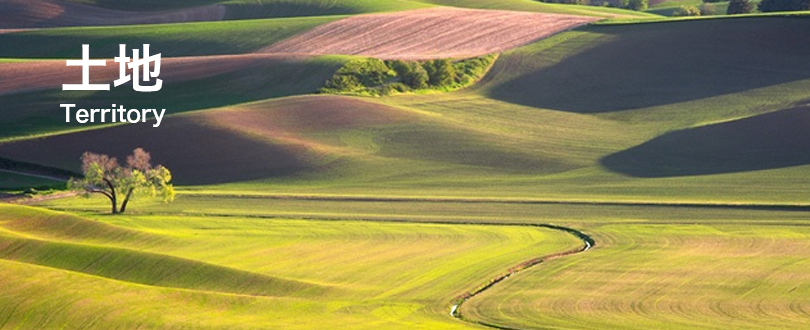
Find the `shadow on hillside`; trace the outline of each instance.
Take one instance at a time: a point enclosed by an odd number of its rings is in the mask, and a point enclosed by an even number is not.
[[[601,164],[612,171],[638,177],[668,177],[715,174],[771,169],[810,164],[810,106],[804,106],[735,121],[689,129],[666,134],[640,145],[603,158]]]
[[[71,128],[86,128],[94,124],[65,123],[64,110],[57,106],[63,103],[73,103],[84,109],[109,108],[113,104],[119,104],[131,109],[150,108],[164,108],[172,115],[182,112],[223,106],[291,95],[313,93],[337,70],[339,64],[295,59],[279,58],[271,59],[261,60],[252,66],[212,76],[189,80],[165,79],[162,89],[157,93],[145,93],[134,91],[129,83],[101,92],[80,92],[57,89],[38,90],[0,96],[2,103],[0,107],[0,138],[46,133]],[[172,69],[164,67],[164,72]]]
[[[80,155],[86,151],[109,154],[123,162],[135,147],[141,147],[152,154],[154,164],[163,164],[171,170],[176,184],[188,185],[212,184],[252,180],[273,177],[287,176],[309,169],[309,164],[304,159],[306,151],[303,147],[286,146],[255,140],[228,130],[208,126],[187,117],[172,117],[164,120],[159,128],[152,128],[152,122],[120,126],[29,140],[0,144],[0,157],[80,172]]]
[[[525,65],[537,67],[548,57],[559,56],[557,48],[529,55],[519,53],[502,57],[499,61],[503,71],[494,68],[492,73],[508,80],[511,74],[517,77],[505,83],[491,87],[488,92],[490,97],[509,102],[536,107],[581,113],[595,113],[651,107],[700,99],[810,78],[810,61],[806,61],[810,50],[810,19],[772,17],[768,18],[724,19],[681,22],[586,27],[586,31],[603,34],[613,39],[569,58],[549,68],[525,72]],[[499,77],[495,76],[491,80],[497,81]]]

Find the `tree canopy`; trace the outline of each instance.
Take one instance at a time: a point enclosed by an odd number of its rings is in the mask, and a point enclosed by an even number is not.
[[[727,12],[728,15],[741,14],[751,13],[754,9],[754,5],[748,0],[731,0],[728,7]]]
[[[164,201],[168,202],[174,200],[174,190],[171,182],[171,173],[168,168],[161,165],[151,166],[151,155],[141,148],[136,148],[131,155],[127,157],[126,165],[120,165],[116,158],[103,154],[98,154],[86,151],[81,157],[83,178],[71,178],[68,185],[71,190],[79,191],[87,196],[94,193],[106,196],[111,201],[111,212],[115,214],[124,213],[134,193],[140,193],[152,196],[161,195]]]

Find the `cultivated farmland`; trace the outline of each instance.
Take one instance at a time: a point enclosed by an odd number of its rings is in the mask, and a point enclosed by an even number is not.
[[[320,26],[307,32],[265,48],[262,53],[338,54],[359,55],[388,59],[460,58],[478,56],[501,51],[523,45],[561,31],[596,20],[592,17],[502,11],[437,8],[386,14],[360,15]]]
[[[128,0],[8,1],[0,7],[0,198],[24,206],[0,203],[0,329],[800,329],[810,327],[808,260],[810,161],[807,155],[810,91],[809,13],[743,16],[737,18],[671,19],[622,9],[516,0],[335,1],[317,0]],[[66,192],[63,177],[81,173],[80,155],[87,150],[122,158],[138,146],[151,152],[153,163],[170,167],[178,198],[172,203],[137,195],[125,214],[108,215],[109,201],[101,195],[85,199]],[[161,92],[137,93],[127,85],[101,92],[61,91],[61,85],[80,81],[80,68],[64,66],[64,59],[77,59],[83,43],[92,44],[91,57],[107,60],[107,67],[91,69],[94,83],[116,80],[118,46],[150,43],[153,53],[162,53]],[[76,103],[83,107],[167,108],[162,126],[65,123],[60,103]],[[385,88],[402,84],[407,74],[426,74],[428,89],[397,89],[380,97],[324,95],[321,87],[348,64],[356,64],[355,80],[377,73]],[[430,84],[457,59],[498,53],[482,80],[452,93]],[[368,58],[401,59],[408,62],[373,61]]]

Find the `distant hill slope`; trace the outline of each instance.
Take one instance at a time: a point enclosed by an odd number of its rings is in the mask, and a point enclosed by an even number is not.
[[[753,17],[614,25],[594,25],[563,33],[503,54],[480,84],[456,93],[405,95],[375,99],[322,96],[300,96],[233,106],[238,92],[220,104],[225,107],[166,118],[160,133],[147,125],[127,125],[0,144],[0,157],[76,170],[78,155],[87,150],[123,155],[139,145],[153,152],[156,160],[176,169],[179,184],[220,184],[274,191],[280,185],[295,190],[338,192],[392,191],[406,195],[438,190],[450,194],[571,198],[625,198],[633,200],[693,198],[797,201],[803,198],[800,192],[810,164],[804,155],[803,110],[810,97],[810,65],[804,59],[809,52],[804,32],[810,23],[806,16],[789,17]],[[236,74],[211,78],[179,90],[187,102],[213,91],[198,86],[232,86],[249,81]],[[37,101],[54,104],[47,94],[14,94],[10,105],[20,109]],[[330,57],[301,62],[301,69],[318,62],[324,65],[323,76],[345,57]],[[256,88],[250,95],[261,96],[263,88]],[[7,129],[25,126],[22,119]],[[255,80],[268,76],[256,71]],[[762,152],[750,152],[755,145]]]
[[[592,17],[517,12],[513,11],[457,9],[453,8],[432,8],[393,13],[355,16],[319,26],[309,31],[272,45],[261,51],[268,53],[336,54],[359,55],[388,59],[456,58],[478,56],[502,51],[532,42],[555,33],[594,21]]]
[[[164,1],[148,0],[8,0],[0,3],[0,29],[41,28],[54,27],[147,24],[204,21],[236,20],[265,18],[342,15],[399,11],[431,7],[438,5],[484,9],[495,9],[553,13],[603,17],[653,17],[652,15],[619,9],[551,4],[546,4],[531,0],[483,1],[388,0],[384,1],[372,0],[199,0]]]
[[[615,8],[591,6],[547,3],[534,0],[420,0],[420,2],[438,5],[464,8],[485,9],[510,10],[518,11],[550,13],[590,16],[608,18],[614,17],[633,18],[653,18],[661,16],[647,13]]]
[[[312,174],[329,169],[334,174],[340,173],[347,162],[354,164],[349,170],[371,166],[392,169],[410,163],[414,170],[431,166],[485,168],[529,173],[560,170],[569,166],[562,160],[549,161],[478,131],[474,128],[460,126],[408,110],[348,97],[326,96],[303,96],[255,103],[234,107],[175,116],[165,119],[159,130],[152,128],[150,123],[112,127],[0,144],[0,156],[70,170],[79,171],[77,157],[88,150],[122,157],[138,146],[151,152],[156,163],[164,164],[174,171],[177,184],[211,184]]]
[[[124,25],[166,23],[285,17],[336,15],[413,9],[429,6],[421,3],[404,0],[377,1],[371,0],[336,1],[320,0],[298,0],[228,1],[199,0],[185,1],[156,1],[150,0],[112,1],[22,0],[8,0],[0,3],[0,29],[37,28],[78,26]]]
[[[810,106],[802,106],[738,120],[686,129],[665,134],[635,147],[607,156],[602,160],[602,164],[612,170],[630,175],[642,177],[661,177],[703,175],[780,168],[810,164],[810,123]]]
[[[601,25],[585,27],[556,39],[517,50],[503,55],[477,89],[492,98],[535,107],[582,113],[599,113],[667,105],[746,91],[810,78],[810,63],[806,60],[810,50],[810,35],[803,32],[810,29],[810,17],[751,17],[743,19],[719,19],[619,25]]]
[[[216,4],[181,9],[152,12],[132,12],[101,8],[63,1],[41,0],[8,0],[0,3],[0,29],[19,28],[41,28],[67,26],[127,25],[199,21],[213,21],[222,20],[225,16],[225,7]]]

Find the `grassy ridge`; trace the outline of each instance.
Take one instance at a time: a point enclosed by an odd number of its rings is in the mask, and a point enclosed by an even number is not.
[[[215,4],[220,4],[226,6],[226,19],[268,18],[273,17],[313,16],[344,14],[354,14],[413,9],[427,6],[417,1],[399,0],[384,1],[362,0],[331,1],[327,0],[194,0],[169,1],[150,0],[70,0],[74,2],[110,9],[141,11],[176,9]]]
[[[48,328],[60,325],[93,329],[119,329],[135,327],[164,328],[191,327],[209,329],[276,328],[311,329],[315,318],[320,326],[361,329],[412,329],[416,327],[469,329],[446,315],[449,301],[469,287],[476,286],[483,276],[492,276],[521,260],[575,246],[579,243],[572,235],[536,228],[467,225],[463,226],[328,221],[170,216],[129,216],[125,217],[99,217],[95,219],[124,230],[141,232],[163,237],[160,242],[142,245],[111,240],[105,245],[91,247],[107,253],[100,259],[115,263],[128,261],[116,253],[131,247],[136,248],[142,268],[114,267],[115,271],[124,273],[123,282],[69,271],[68,261],[87,262],[96,258],[81,259],[75,248],[81,244],[39,240],[40,244],[63,248],[52,250],[30,243],[31,239],[3,237],[4,243],[29,241],[18,250],[4,249],[4,255],[25,255],[18,261],[1,260],[0,281],[5,299],[0,302],[0,324],[21,329]],[[302,291],[296,299],[229,294],[226,287],[214,287],[214,291],[183,290],[137,285],[126,276],[145,275],[144,281],[167,280],[159,274],[175,274],[179,287],[192,285],[196,280],[228,276],[227,268],[330,286],[330,290],[314,296]],[[189,268],[184,272],[175,272],[177,263],[159,262],[141,256],[155,253],[220,267],[215,273],[205,273],[206,267]],[[35,209],[6,206],[2,210],[33,218],[55,216]],[[237,276],[206,284],[224,286],[251,283]],[[263,283],[262,288],[276,290],[288,288],[282,282]],[[46,268],[34,265],[36,260],[57,262]],[[84,270],[105,267],[106,262],[97,262]],[[117,307],[122,299],[127,301],[126,308]]]
[[[399,200],[382,199],[374,200],[375,196],[339,195],[292,195],[270,196],[247,192],[237,193],[218,190],[179,194],[177,202],[165,204],[158,200],[139,200],[134,212],[140,209],[143,214],[166,215],[180,214],[199,215],[230,215],[240,217],[270,218],[289,217],[339,219],[347,218],[395,221],[405,219],[414,221],[513,223],[553,223],[585,229],[605,223],[655,223],[659,224],[704,222],[708,224],[738,222],[742,219],[756,225],[795,225],[805,223],[807,218],[807,206],[776,205],[768,206],[722,204],[685,206],[677,204],[664,205],[579,202],[544,202],[536,200],[491,197],[478,199],[466,198],[451,199],[427,196],[416,198],[403,197]],[[102,213],[108,211],[109,202],[102,197],[95,197],[91,199],[75,198],[39,202],[40,206],[74,212]]]
[[[550,4],[532,0],[507,0],[503,1],[497,0],[421,0],[422,2],[446,6],[479,9],[489,9],[537,12],[603,17],[615,17],[617,16],[629,18],[651,18],[660,17],[657,15],[621,9],[604,7],[554,4]]]
[[[510,0],[504,1],[482,0],[397,0],[385,1],[363,0],[336,1],[322,0],[261,0],[257,1],[243,0],[189,0],[168,2],[153,0],[128,0],[124,1],[104,0],[71,0],[77,2],[106,8],[126,10],[146,10],[173,9],[212,4],[223,4],[226,8],[226,19],[265,18],[274,17],[309,16],[367,13],[406,10],[428,7],[434,5],[449,6],[467,8],[508,10],[608,17],[618,16],[629,17],[656,17],[657,15],[612,8],[548,4],[530,0]]]
[[[401,0],[387,1],[365,0],[334,1],[324,0],[262,0],[258,1],[242,0],[233,0],[223,2],[226,8],[226,19],[240,19],[274,17],[290,17],[356,14],[408,10],[430,7],[430,5],[417,1]]]
[[[80,244],[40,241],[42,240],[0,236],[0,258],[10,260],[72,271],[123,281],[154,286],[255,295],[292,295],[319,294],[323,292],[323,288],[294,281],[279,279],[262,275],[185,259],[127,249],[103,247]]]
[[[39,189],[58,188],[64,187],[64,183],[52,180],[41,178],[31,176],[5,172],[0,171],[0,186],[4,190],[10,191],[23,190],[31,188]]]

